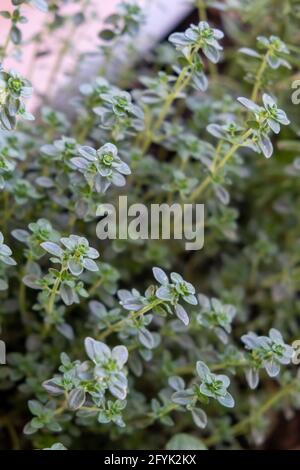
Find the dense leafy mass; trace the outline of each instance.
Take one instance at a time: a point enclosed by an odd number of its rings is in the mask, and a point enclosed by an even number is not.
[[[148,13],[135,1],[122,1],[100,32],[99,54],[100,71],[73,89],[74,99],[57,110],[51,101],[53,90],[47,93],[35,117],[25,109],[34,87],[27,78],[5,67],[8,56],[22,50],[22,23],[30,19],[30,7],[39,8],[46,16],[44,30],[31,39],[39,49],[45,38],[69,24],[73,32],[89,18],[89,0],[74,1],[78,12],[66,15],[63,1],[12,0],[12,11],[1,11],[1,21],[9,21],[8,35],[0,50],[0,297],[0,336],[6,343],[8,364],[0,366],[0,448],[27,449],[160,449],[253,448],[264,445],[281,410],[291,420],[300,406],[300,384],[292,343],[300,338],[299,325],[299,206],[300,146],[299,107],[291,102],[292,86],[300,66],[299,42],[300,2],[283,0],[277,10],[271,0],[231,1],[217,2],[194,0],[194,22],[186,29],[172,33],[167,41],[155,48],[142,63],[128,66],[115,78],[115,61],[131,58]],[[130,203],[206,203],[204,249],[186,252],[183,240],[99,240],[96,235],[97,209],[103,203],[116,203],[120,194],[127,195]],[[52,75],[54,82],[70,52],[71,43],[63,42]]]

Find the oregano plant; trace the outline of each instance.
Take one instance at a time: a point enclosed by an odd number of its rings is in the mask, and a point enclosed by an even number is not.
[[[213,449],[297,448],[300,437],[291,435],[286,444],[276,441],[276,429],[288,428],[288,419],[299,423],[300,381],[295,344],[300,339],[299,316],[300,141],[299,109],[291,100],[292,81],[300,74],[299,7],[292,0],[283,0],[278,11],[271,0],[212,2],[208,0],[190,0],[190,25],[176,25],[165,40],[152,46],[146,55],[138,47],[150,10],[144,1],[122,0],[98,32],[95,49],[76,56],[72,42],[79,27],[84,30],[95,13],[89,0],[75,0],[71,13],[65,9],[65,1],[11,0],[10,9],[0,12],[0,336],[6,346],[5,364],[0,364],[0,448],[60,450],[73,449],[166,449],[170,450]],[[99,237],[98,225],[103,219],[101,208],[118,204],[119,196],[126,196],[129,204],[177,206],[205,204],[203,249],[188,251],[181,237]],[[46,91],[34,108],[31,97],[37,97],[34,81],[8,66],[9,59],[22,56],[29,42],[35,51],[30,76],[37,76],[47,38],[69,26],[70,37],[53,43],[54,64]],[[40,31],[24,41],[21,25],[33,21],[34,8],[46,17]],[[91,73],[78,73],[82,59],[96,56],[98,67]],[[76,66],[63,85],[59,78],[69,57],[75,55]],[[65,101],[65,87],[72,90],[72,98]],[[2,23],[6,25],[6,35],[2,35]]]

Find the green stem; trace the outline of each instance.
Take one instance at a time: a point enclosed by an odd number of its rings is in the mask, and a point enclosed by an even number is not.
[[[263,75],[267,66],[267,61],[269,56],[269,52],[267,52],[267,53],[264,57],[260,67],[257,74],[254,86],[251,97],[251,100],[255,102],[257,101],[258,95],[260,88]]]
[[[88,291],[89,296],[95,295],[94,294],[101,285],[102,284],[104,280],[103,277],[101,277],[98,279],[93,283]]]
[[[50,292],[50,294],[48,302],[46,306],[46,312],[50,320],[51,316],[52,318],[54,308],[55,300],[57,294],[59,290],[62,280],[62,275],[66,269],[67,268],[63,265],[58,276],[56,279],[54,284]],[[50,324],[46,324],[46,332],[49,330]]]
[[[22,280],[22,275],[20,279],[19,292],[19,305],[21,317],[23,321],[24,325],[28,324],[27,323],[27,316],[26,297],[26,286]]]
[[[198,13],[200,21],[207,21],[207,17],[206,8],[204,0],[197,0],[197,3]]]
[[[49,298],[49,300],[47,308],[47,313],[50,315],[52,315],[53,310],[54,306],[55,298],[59,288],[61,281],[60,277],[59,276],[56,280]]]
[[[234,367],[245,367],[249,364],[245,361],[224,361],[226,362],[219,363],[209,366],[210,370],[214,372]],[[188,365],[184,366],[180,366],[175,369],[174,374],[177,375],[189,375],[194,373],[195,371],[195,366],[193,365]]]
[[[5,40],[5,42],[2,48],[1,47],[0,61],[3,63],[6,57],[8,48],[10,42],[11,34],[11,28],[10,28]]]
[[[190,67],[186,65],[182,70],[171,92],[166,99],[162,108],[154,125],[150,124],[150,128],[146,132],[146,137],[144,145],[142,149],[144,154],[146,153],[152,143],[155,136],[155,132],[159,130],[167,115],[173,103],[181,91],[187,86],[191,79],[191,75],[186,76],[188,72]]]
[[[205,190],[210,184],[214,175],[226,164],[252,133],[252,129],[250,129],[241,137],[241,141],[233,145],[230,149],[219,163],[215,164],[213,170],[214,170],[212,175],[208,175],[200,185],[194,190],[189,199],[190,202],[192,202],[198,198]]]
[[[263,415],[271,408],[284,398],[289,395],[296,390],[299,386],[299,380],[295,381],[285,386],[275,393],[267,400],[253,413],[248,416],[243,420],[238,423],[231,428],[231,435],[232,437],[240,435],[245,433],[248,429],[251,424],[255,423],[259,417]],[[222,432],[217,432],[208,438],[203,440],[207,446],[211,446],[216,444],[220,441],[222,441]]]
[[[171,412],[179,408],[181,406],[173,403],[164,408],[159,414],[158,417],[154,412],[150,412],[147,416],[153,420],[151,421],[155,421],[156,419],[160,419],[165,416],[169,414]]]
[[[99,336],[99,340],[102,340],[106,338],[113,333],[121,330],[128,320],[129,319],[133,320],[138,318],[154,308],[155,307],[162,303],[163,303],[163,301],[159,299],[157,299],[139,310],[135,312],[133,312],[130,316],[123,319],[112,325]]]

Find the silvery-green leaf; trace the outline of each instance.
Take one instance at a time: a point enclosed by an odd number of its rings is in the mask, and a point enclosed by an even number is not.
[[[98,422],[102,424],[106,424],[110,422],[110,419],[107,414],[103,411],[101,411],[98,416]]]
[[[159,288],[158,288],[156,292],[156,297],[162,300],[169,301],[171,301],[173,297],[171,292],[169,288],[164,286],[163,286]]]
[[[23,433],[26,435],[31,435],[37,432],[37,428],[34,427],[31,422],[30,422],[26,424],[23,429]]]
[[[111,354],[113,359],[115,359],[118,365],[118,367],[122,368],[127,361],[128,359],[128,351],[126,347],[122,345],[118,346],[116,346],[112,349],[112,353]]]
[[[118,187],[122,187],[126,184],[126,180],[122,174],[115,172],[112,175],[111,180],[114,185]]]
[[[266,361],[264,364],[265,368],[267,372],[270,377],[275,377],[279,374],[280,370],[280,366],[273,360],[269,360],[271,361]]]
[[[74,389],[69,393],[68,398],[68,405],[69,409],[74,410],[80,409],[83,405],[86,399],[85,392],[83,389]]]
[[[120,382],[116,380],[113,381],[113,382],[109,384],[109,391],[110,391],[112,395],[121,400],[124,400],[126,397],[127,393],[127,389],[122,382]]]
[[[188,295],[184,295],[183,297],[184,301],[190,304],[191,305],[197,305],[197,299],[195,295],[190,294]]]
[[[107,311],[105,305],[98,301],[94,300],[93,300],[89,302],[89,307],[90,309],[92,314],[96,316],[98,318],[103,318],[107,315]]]
[[[183,379],[179,376],[173,376],[168,379],[169,386],[170,386],[173,390],[178,391],[184,390],[185,386],[185,383]]]
[[[54,183],[51,178],[43,176],[39,177],[38,177],[35,181],[38,186],[49,189],[50,188],[54,187]]]
[[[215,184],[214,187],[215,193],[218,198],[224,205],[228,205],[230,201],[230,196],[226,188],[218,184]]]
[[[178,303],[175,307],[175,313],[178,318],[187,326],[189,323],[189,318],[187,313],[183,307],[179,304]]]
[[[210,309],[210,302],[208,297],[202,294],[198,294],[198,298],[199,304],[202,308],[206,309]]]
[[[290,120],[288,118],[286,114],[283,110],[279,109],[277,111],[277,115],[276,117],[279,122],[284,125],[288,125],[290,124]]]
[[[8,265],[13,266],[17,264],[15,260],[12,257],[8,256],[2,256],[1,259],[2,262]]]
[[[86,347],[86,351],[89,356],[92,360],[97,363],[101,363],[107,361],[111,356],[111,352],[109,347],[104,343],[100,341],[93,340],[92,338],[86,338],[85,343]],[[93,351],[91,356],[88,352],[88,349],[90,352],[91,347],[92,346]]]
[[[197,89],[198,89],[203,92],[204,92],[207,90],[208,86],[208,80],[205,74],[203,73],[197,72],[193,77],[193,83]]]
[[[68,267],[71,273],[76,276],[80,275],[83,271],[83,266],[79,263],[71,259],[72,260],[68,260]]]
[[[193,391],[191,389],[187,389],[185,390],[180,390],[173,393],[171,398],[174,403],[185,406],[191,403],[193,399],[194,395]]]
[[[207,423],[207,416],[205,412],[202,409],[198,408],[193,408],[191,411],[194,423],[195,423],[198,428],[203,429],[206,427]]]
[[[63,301],[66,305],[72,305],[73,302],[74,304],[74,295],[73,290],[70,286],[65,283],[62,283],[60,289],[60,295]]]
[[[150,331],[143,327],[144,328],[140,328],[138,332],[138,338],[141,344],[148,349],[153,349],[154,347],[154,340],[152,335]]]
[[[70,160],[73,165],[80,170],[85,171],[88,167],[89,164],[88,161],[83,158],[79,157],[75,157]]]
[[[47,380],[42,383],[42,387],[49,393],[53,395],[58,396],[64,394],[64,389],[56,384],[53,380]]]
[[[95,248],[89,247],[87,252],[87,256],[92,259],[97,259],[99,257],[99,253]]]
[[[169,450],[207,450],[206,446],[203,444],[201,440],[194,436],[190,434],[179,433],[172,437],[168,443],[167,444],[166,449]]]
[[[274,54],[269,54],[267,57],[267,61],[269,66],[273,69],[278,69],[280,67],[281,63],[280,58],[278,57]]]
[[[201,380],[205,381],[209,378],[211,374],[209,369],[206,365],[206,364],[201,361],[198,361],[196,364],[196,369],[197,373],[201,379]]]
[[[63,252],[63,251],[56,243],[50,242],[43,242],[42,244],[41,242],[41,247],[46,251],[51,254],[58,257],[62,256]]]
[[[99,270],[98,266],[97,265],[94,260],[87,258],[86,257],[83,261],[83,264],[84,266],[87,270],[95,272]]]
[[[32,289],[39,290],[42,288],[37,284],[37,282],[39,279],[36,275],[32,274],[27,274],[29,275],[24,276],[22,280],[23,283],[28,287]]]
[[[89,161],[94,161],[97,153],[96,150],[91,147],[87,146],[79,146],[78,150],[81,155]]]
[[[261,58],[261,54],[260,54],[256,51],[250,48],[244,47],[239,49],[239,52],[249,56],[252,57],[259,58],[259,59]]]
[[[170,274],[171,280],[175,283],[179,283],[183,282],[183,278],[182,277],[179,273],[173,272]]]
[[[231,408],[233,408],[235,405],[235,403],[233,398],[230,393],[227,392],[224,396],[218,398],[219,403],[226,407]]]
[[[253,390],[257,388],[259,381],[259,376],[258,371],[252,368],[248,369],[247,369],[245,373],[247,382],[248,382],[249,387]]]
[[[228,342],[228,335],[222,328],[216,327],[214,330],[217,336],[223,344],[227,344]]]
[[[162,269],[158,267],[155,267],[152,269],[154,277],[157,281],[158,282],[163,285],[166,284],[170,283],[169,282],[168,276],[166,274]]]
[[[255,333],[251,332],[247,333],[249,334],[244,335],[241,337],[241,341],[244,343],[248,350],[249,349],[253,349],[257,347],[258,345],[258,337]]]
[[[269,126],[271,129],[275,134],[279,134],[280,130],[280,124],[274,120],[272,119],[268,119],[267,121]]]
[[[264,105],[267,109],[268,107],[272,108],[276,106],[276,102],[275,101],[271,96],[266,93],[264,93],[262,97]]]
[[[270,158],[272,156],[273,152],[273,147],[272,143],[270,139],[267,135],[261,135],[259,139],[258,144],[263,153],[266,158]]]
[[[284,344],[282,335],[281,334],[277,329],[273,328],[272,327],[269,331],[269,337],[274,341],[279,344]]]
[[[67,450],[67,448],[61,443],[55,443],[49,448],[45,448],[42,450],[45,450],[60,451]]]
[[[38,401],[36,400],[29,400],[28,403],[29,410],[30,410],[32,414],[36,416],[40,416],[43,412],[43,408],[42,404]]]
[[[205,55],[212,63],[216,64],[220,59],[220,54],[218,50],[214,47],[208,44],[203,47],[203,51]]]
[[[243,97],[239,97],[237,100],[244,106],[251,111],[255,113],[259,113],[260,112],[262,108],[252,101],[248,99]]]
[[[11,249],[6,245],[4,244],[1,245],[0,243],[0,256],[4,256],[6,257],[11,255],[12,253]]]
[[[29,234],[26,230],[18,229],[16,229],[11,232],[11,233],[14,238],[21,242],[27,242]]]
[[[187,39],[183,33],[174,33],[169,36],[168,41],[176,45],[185,46],[190,44],[190,40],[188,38]]]
[[[224,131],[220,125],[215,124],[211,124],[207,126],[207,130],[210,134],[219,139],[222,139],[226,137],[226,132],[224,132]]]
[[[56,329],[66,338],[71,341],[75,340],[74,339],[74,331],[71,325],[70,325],[66,323],[62,323],[57,325],[56,324]]]
[[[8,284],[4,279],[0,279],[0,291],[4,291],[8,289]]]
[[[45,144],[47,145],[43,145],[40,150],[41,150],[41,152],[49,156],[56,156],[57,154],[57,150],[55,146],[53,145]]]

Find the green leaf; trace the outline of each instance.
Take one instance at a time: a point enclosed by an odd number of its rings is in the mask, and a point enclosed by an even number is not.
[[[110,41],[114,39],[116,35],[115,34],[112,30],[106,29],[101,31],[98,36],[102,39],[106,41]]]
[[[75,389],[71,391],[68,398],[68,405],[71,410],[76,410],[80,408],[84,403],[85,401],[85,391],[81,389]]]
[[[185,433],[181,433],[172,437],[168,442],[166,446],[167,451],[168,450],[207,450],[207,448],[200,439],[197,438],[192,435],[190,435]]]
[[[42,414],[43,410],[43,406],[36,400],[31,400],[28,402],[28,406],[30,410],[33,415],[38,416]]]
[[[11,16],[9,11],[0,11],[0,16],[2,16],[4,18],[9,19]]]
[[[22,38],[22,34],[19,28],[15,26],[13,26],[10,34],[12,42],[16,45],[19,45],[21,42]]]

